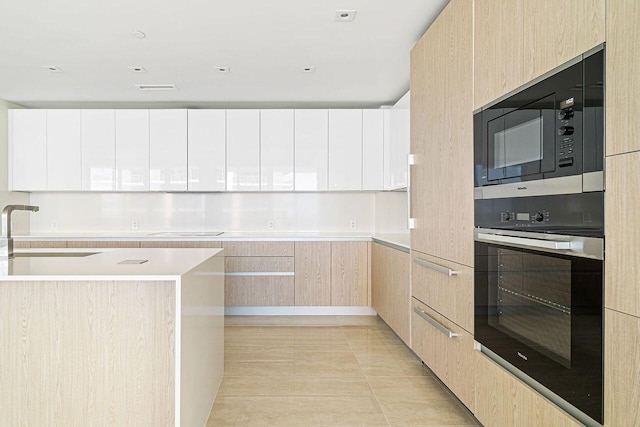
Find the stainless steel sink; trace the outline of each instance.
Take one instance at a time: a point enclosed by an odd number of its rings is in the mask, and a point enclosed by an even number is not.
[[[14,253],[14,257],[18,258],[37,257],[85,257],[97,254],[99,252],[17,252],[19,253]]]
[[[186,231],[182,232],[161,232],[151,233],[147,236],[168,237],[214,237],[223,234],[223,232],[216,231],[208,232],[193,232]]]

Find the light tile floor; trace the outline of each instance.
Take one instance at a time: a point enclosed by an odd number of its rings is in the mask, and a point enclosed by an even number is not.
[[[228,316],[225,321],[225,374],[206,427],[241,426],[305,426],[477,426],[474,419],[430,373],[382,320],[372,316],[279,316],[259,317]]]

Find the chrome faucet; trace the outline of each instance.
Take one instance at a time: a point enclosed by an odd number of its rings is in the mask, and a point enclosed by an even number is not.
[[[13,258],[13,240],[11,236],[11,213],[15,210],[26,210],[35,212],[39,211],[39,206],[25,205],[6,205],[2,211],[1,218],[0,252],[0,260]]]

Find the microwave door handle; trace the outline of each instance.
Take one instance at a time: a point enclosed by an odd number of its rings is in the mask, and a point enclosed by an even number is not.
[[[510,236],[482,233],[477,234],[477,240],[487,242],[513,244],[539,249],[566,250],[572,250],[571,242],[563,241],[553,241]]]

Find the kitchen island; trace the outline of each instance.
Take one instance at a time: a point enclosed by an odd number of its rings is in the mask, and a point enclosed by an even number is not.
[[[221,249],[31,249],[16,252],[16,258],[0,263],[0,425],[90,425],[201,426],[205,424],[223,374],[224,342],[224,260]]]

